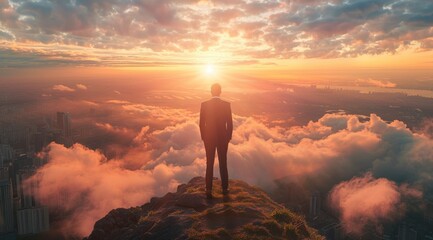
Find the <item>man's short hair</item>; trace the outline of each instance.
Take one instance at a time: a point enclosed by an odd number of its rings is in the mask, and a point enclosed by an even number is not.
[[[212,96],[219,96],[221,93],[221,85],[217,83],[216,83],[211,86],[211,90]]]

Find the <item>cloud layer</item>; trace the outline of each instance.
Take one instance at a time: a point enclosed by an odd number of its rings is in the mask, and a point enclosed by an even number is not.
[[[352,234],[362,235],[366,226],[373,226],[379,231],[384,222],[393,220],[404,215],[405,209],[405,204],[402,197],[406,195],[417,198],[422,197],[422,193],[416,189],[411,189],[404,185],[400,187],[394,182],[384,178],[374,179],[370,172],[364,176],[357,177],[345,182],[339,184],[333,188],[330,194],[330,199],[332,204],[340,213],[344,229],[348,232]]]
[[[241,179],[270,191],[275,187],[274,179],[290,176],[316,176],[327,190],[332,190],[333,202],[349,232],[355,232],[366,224],[391,216],[406,203],[402,196],[408,192],[430,195],[433,191],[430,174],[433,170],[433,140],[423,133],[414,133],[398,120],[388,123],[373,114],[364,122],[354,115],[327,114],[315,122],[311,122],[306,125],[287,128],[268,126],[259,120],[249,117],[234,116],[234,135],[229,147],[229,174],[231,178]],[[113,139],[125,139],[126,145],[110,144],[105,148],[107,152],[118,152],[109,158],[102,152],[77,144],[69,149],[53,143],[41,155],[49,161],[31,181],[39,181],[39,199],[52,208],[72,213],[72,217],[65,223],[65,232],[82,236],[89,234],[94,222],[103,216],[112,208],[135,206],[145,203],[150,197],[174,190],[177,185],[205,172],[205,154],[199,134],[197,114],[182,109],[162,108],[125,101],[111,101],[107,104],[119,105],[128,118],[128,122],[108,119],[95,125],[98,131],[105,131]],[[378,196],[363,207],[365,211],[358,211],[353,207],[360,197],[372,195]],[[135,129],[121,123],[144,123],[141,129]],[[388,206],[377,214],[367,214],[379,206]]]
[[[128,61],[145,63],[150,60],[137,55],[154,54],[153,62],[160,60],[155,53],[170,53],[172,64],[183,63],[181,52],[217,52],[230,54],[234,61],[273,58],[295,58],[299,57],[318,58],[352,57],[365,54],[393,53],[408,47],[420,50],[431,50],[433,46],[433,3],[420,0],[358,0],[300,1],[296,0],[258,1],[241,0],[237,1],[163,0],[129,0],[125,1],[113,0],[106,1],[94,0],[60,1],[46,0],[32,1],[12,0],[0,0],[0,40],[6,43],[0,50],[10,58],[9,65],[19,64],[17,55],[29,61],[43,62],[48,65],[54,59],[60,64],[110,64],[116,59],[106,55],[96,49],[110,49],[118,57],[128,55]],[[17,43],[32,43],[42,45],[37,49],[31,49]],[[58,48],[56,44],[69,46],[68,52]],[[134,49],[134,53],[114,51],[114,49],[121,50]]]
[[[56,91],[65,92],[74,92],[77,90],[75,89],[82,90],[86,90],[88,89],[86,85],[82,84],[76,84],[76,89],[62,84],[57,84],[52,87],[52,90]]]

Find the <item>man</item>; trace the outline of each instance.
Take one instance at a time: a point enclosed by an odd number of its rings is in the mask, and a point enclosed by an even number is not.
[[[200,115],[200,128],[201,138],[204,142],[206,153],[207,166],[206,169],[206,197],[211,200],[212,196],[212,190],[213,170],[215,155],[215,150],[217,150],[219,163],[223,194],[228,195],[228,182],[227,159],[228,144],[232,137],[233,124],[232,123],[232,117],[230,103],[220,99],[221,87],[219,84],[212,84],[211,89],[212,99],[206,101],[201,104]]]

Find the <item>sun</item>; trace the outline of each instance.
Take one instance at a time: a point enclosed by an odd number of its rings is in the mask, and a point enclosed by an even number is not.
[[[214,76],[216,73],[215,66],[212,64],[207,64],[205,67],[204,71],[207,76]]]

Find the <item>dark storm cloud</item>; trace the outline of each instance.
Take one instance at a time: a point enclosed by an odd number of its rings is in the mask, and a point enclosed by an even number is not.
[[[129,0],[125,1],[113,0],[106,1],[94,0],[57,1],[53,0],[27,1],[17,0],[10,1],[0,0],[0,39],[8,43],[32,41],[38,43],[48,43],[114,49],[127,49],[138,48],[149,49],[153,52],[181,52],[204,51],[211,48],[215,50],[226,51],[237,48],[236,54],[266,58],[274,57],[281,58],[303,57],[320,58],[351,57],[366,54],[392,53],[403,47],[411,47],[423,50],[432,49],[433,2],[417,0],[348,0],[318,1],[314,0],[270,1],[228,1],[224,0],[204,1],[185,0],[181,1],[167,0]]]

